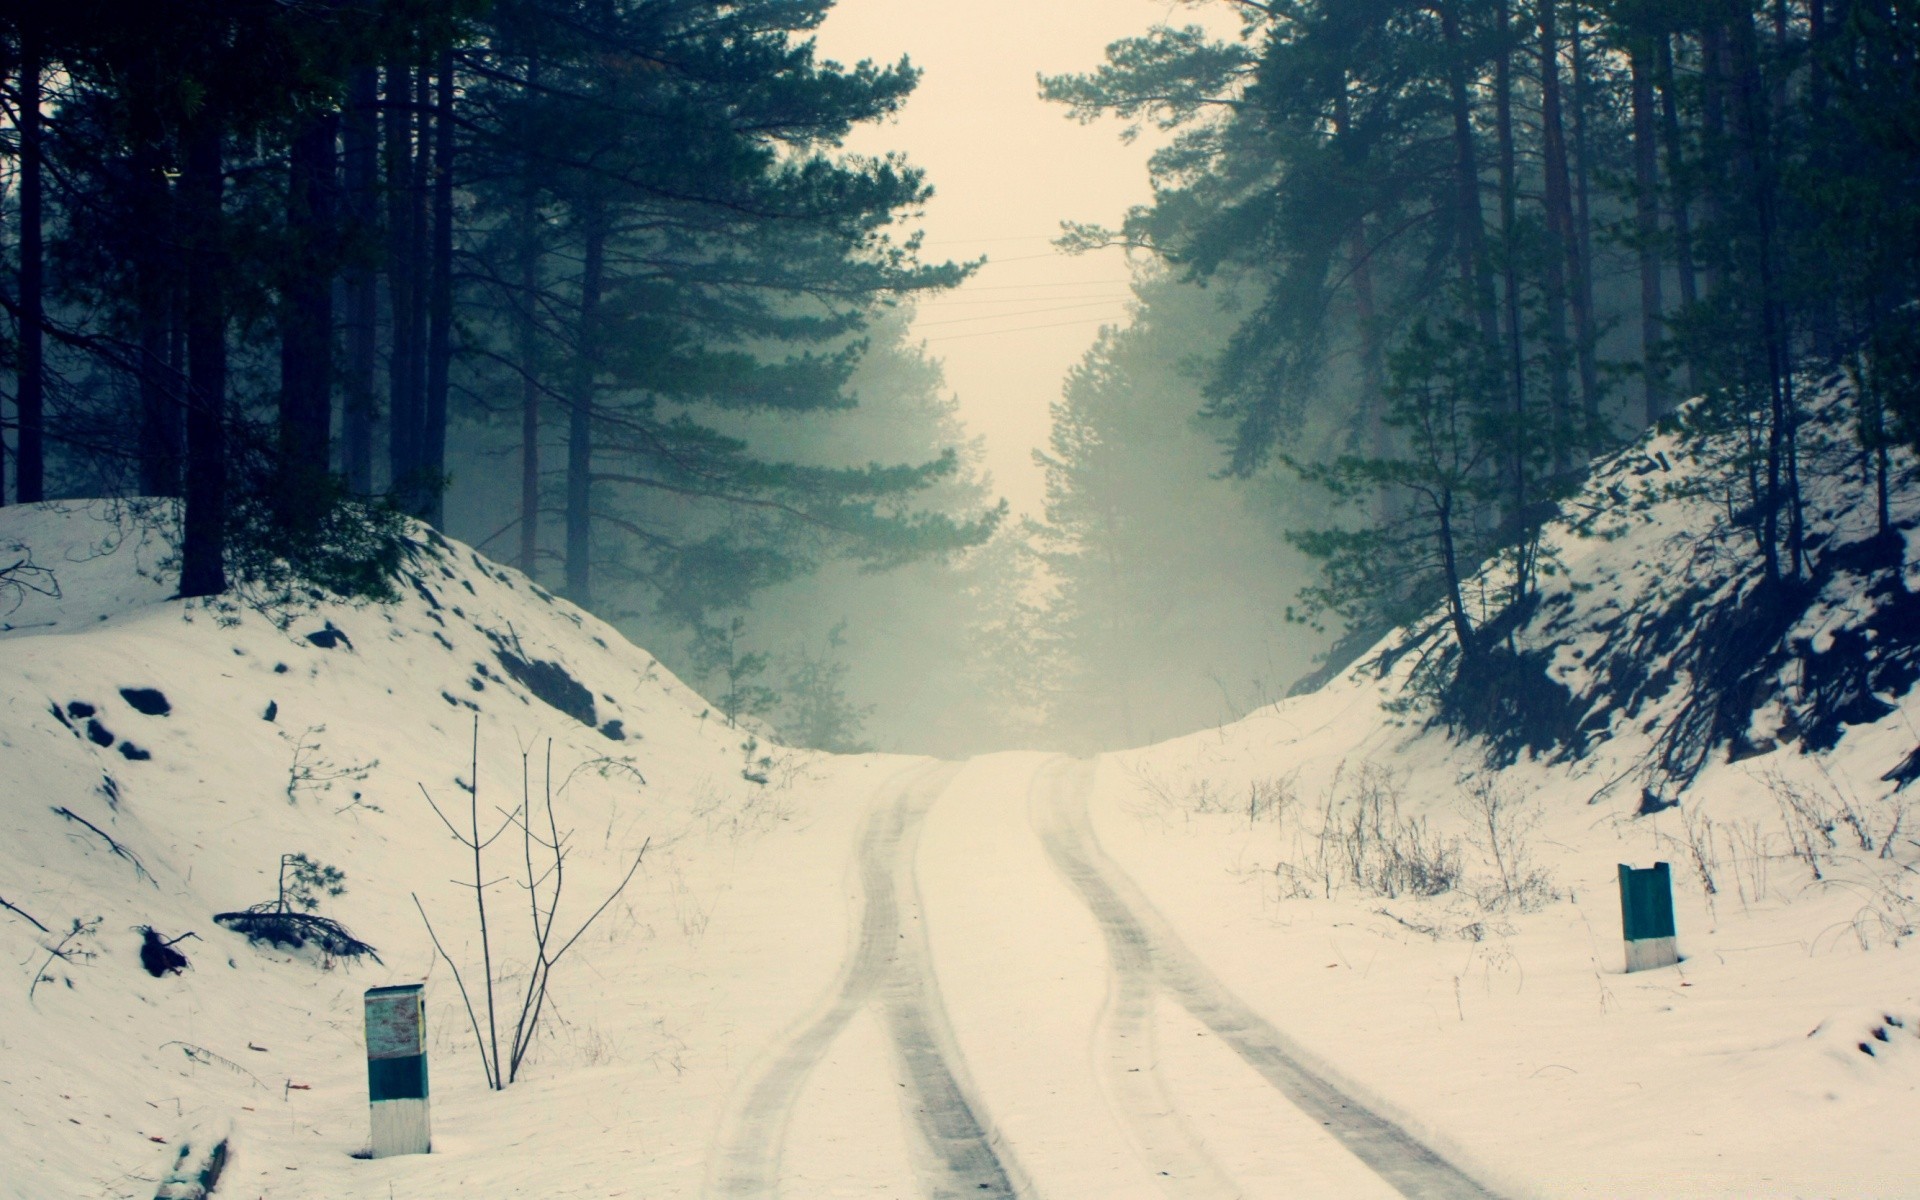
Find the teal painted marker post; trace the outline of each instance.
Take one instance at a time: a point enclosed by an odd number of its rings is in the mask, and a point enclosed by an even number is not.
[[[372,1135],[372,1157],[430,1152],[429,1092],[426,1055],[423,984],[412,984],[370,989],[365,994],[365,1014]]]
[[[1630,972],[1673,965],[1679,961],[1674,914],[1670,866],[1664,862],[1657,862],[1651,868],[1637,869],[1620,863],[1619,868],[1626,970]]]

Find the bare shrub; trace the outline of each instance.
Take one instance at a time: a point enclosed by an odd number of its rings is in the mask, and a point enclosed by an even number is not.
[[[1354,777],[1349,793],[1340,797],[1330,785],[1321,834],[1323,864],[1330,860],[1343,868],[1344,879],[1365,891],[1388,898],[1404,895],[1435,896],[1454,890],[1462,878],[1460,843],[1432,831],[1423,817],[1407,817],[1402,810],[1402,781],[1392,771],[1366,763]],[[1323,853],[1330,844],[1331,854]]]
[[[550,1008],[549,993],[553,969],[626,888],[639,869],[652,839],[645,840],[622,878],[569,936],[556,931],[573,831],[558,829],[552,775],[552,743],[548,741],[542,806],[536,809],[531,797],[530,756],[522,753],[523,797],[512,810],[499,809],[503,822],[489,835],[482,835],[478,797],[478,721],[475,717],[470,777],[463,787],[470,797],[465,829],[452,822],[422,785],[421,793],[454,840],[473,856],[474,882],[468,886],[475,900],[482,958],[481,992],[486,1030],[458,967],[439,939],[416,892],[414,900],[438,955],[448,964],[467,1011],[488,1086],[497,1091],[514,1082]],[[513,827],[521,831],[523,877],[516,881],[527,895],[531,961],[524,982],[504,1064],[499,1039],[500,1012],[495,988],[511,978],[495,968],[486,898],[487,888],[504,880],[487,880],[482,859],[487,848]]]
[[[1297,771],[1292,774],[1250,781],[1248,793],[1248,821],[1250,828],[1263,816],[1270,816],[1276,826],[1284,826],[1287,813],[1298,801]]]
[[[1684,850],[1699,879],[1710,910],[1714,907],[1719,888],[1716,876],[1721,868],[1716,836],[1716,825],[1705,811],[1688,802],[1680,808],[1682,836],[1676,839],[1668,835],[1665,839]]]
[[[1825,878],[1822,860],[1837,850],[1839,845],[1834,836],[1837,820],[1823,797],[1811,789],[1798,784],[1776,771],[1768,771],[1759,777],[1775,801],[1781,814],[1790,855],[1806,864],[1816,882]]]
[[[1494,773],[1476,773],[1465,778],[1460,800],[1468,820],[1468,841],[1491,863],[1496,877],[1490,886],[1479,890],[1483,908],[1528,911],[1538,909],[1558,898],[1550,874],[1533,861],[1530,839],[1542,817],[1537,803],[1502,784]]]
[[[1769,892],[1769,869],[1771,861],[1777,856],[1775,835],[1765,831],[1758,820],[1748,818],[1724,826],[1737,895],[1744,907],[1762,900]]]

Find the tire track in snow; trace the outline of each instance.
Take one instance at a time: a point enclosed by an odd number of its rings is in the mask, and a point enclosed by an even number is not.
[[[1138,1157],[1158,1174],[1162,1191],[1181,1200],[1235,1200],[1243,1194],[1217,1164],[1174,1103],[1160,1070],[1155,1004],[1159,990],[1152,945],[1144,930],[1131,922],[1107,920],[1095,910],[1109,956],[1108,993],[1096,1033],[1094,1056],[1100,1082]],[[1064,789],[1081,796],[1090,785],[1093,765],[1065,760],[1044,766],[1035,776],[1029,809],[1055,867],[1085,896],[1079,875],[1086,873],[1066,808],[1057,801]]]
[[[1036,776],[1035,816],[1038,832],[1051,860],[1088,906],[1106,934],[1109,946],[1127,950],[1112,957],[1114,974],[1133,974],[1142,988],[1163,988],[1282,1094],[1317,1121],[1358,1159],[1404,1196],[1453,1200],[1488,1200],[1494,1195],[1391,1121],[1375,1113],[1305,1065],[1305,1056],[1295,1043],[1224,987],[1190,950],[1119,867],[1100,848],[1085,807],[1093,776],[1091,765],[1076,768],[1071,762]],[[1133,1108],[1135,1127],[1169,1145],[1164,1152],[1179,1155],[1178,1135],[1166,1127],[1155,1110]]]
[[[769,1057],[736,1111],[729,1115],[710,1155],[706,1194],[713,1197],[767,1199],[778,1195],[785,1130],[810,1074],[856,1013],[876,1002],[913,1099],[913,1122],[919,1145],[915,1165],[922,1191],[933,1200],[955,1200],[959,1197],[1015,1197],[1015,1191],[954,1065],[957,1061],[935,983],[912,865],[924,814],[960,770],[959,764],[936,764],[887,785],[900,791],[897,800],[874,809],[863,830],[858,861],[864,901],[854,951],[820,1011],[802,1023]]]

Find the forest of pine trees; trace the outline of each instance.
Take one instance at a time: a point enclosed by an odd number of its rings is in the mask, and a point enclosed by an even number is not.
[[[1000,519],[930,417],[894,458],[791,454],[805,436],[755,436],[753,421],[828,421],[854,407],[856,374],[913,369],[896,331],[875,344],[868,328],[916,294],[957,284],[969,266],[926,263],[888,228],[925,202],[930,186],[904,158],[841,152],[848,131],[896,112],[918,81],[912,66],[821,62],[810,40],[832,0],[321,0],[198,0],[134,8],[82,1],[10,7],[0,21],[6,285],[0,503],[85,496],[151,497],[180,530],[179,595],[200,598],[272,572],[338,591],[379,593],[395,558],[402,515],[457,533],[584,605],[641,612],[691,635],[723,625],[755,592],[841,559],[876,567],[945,556],[986,541]]]
[[[1115,43],[1094,70],[1039,81],[1068,115],[1154,129],[1153,198],[1114,227],[1072,225],[1068,249],[1120,245],[1144,256],[1131,325],[1107,331],[1063,385],[1038,520],[1007,523],[932,361],[906,332],[914,297],[956,286],[974,265],[922,261],[918,239],[893,233],[931,194],[905,158],[843,152],[847,133],[896,113],[918,81],[912,66],[822,62],[811,41],[833,0],[190,0],[142,9],[76,0],[0,13],[0,504],[96,495],[157,498],[141,511],[179,527],[178,594],[213,597],[236,585],[380,595],[399,556],[404,517],[447,530],[613,620],[700,683],[729,716],[769,718],[819,745],[858,746],[877,697],[888,743],[949,753],[1043,740],[1112,746],[1214,722],[1277,695],[1334,636],[1350,651],[1394,624],[1437,612],[1462,663],[1485,656],[1535,595],[1542,530],[1592,460],[1658,422],[1743,445],[1713,480],[1760,576],[1787,595],[1818,574],[1802,503],[1817,479],[1859,489],[1887,524],[1888,448],[1920,442],[1920,5],[1906,0],[1182,0],[1229,16],[1223,25],[1167,24]],[[1846,436],[1808,420],[1817,397],[1842,396]],[[1499,596],[1464,587],[1485,564],[1498,563]]]
[[[1117,227],[1072,226],[1070,246],[1124,245],[1152,253],[1188,282],[1233,281],[1227,342],[1202,365],[1203,414],[1220,432],[1222,473],[1255,478],[1280,470],[1317,485],[1346,515],[1288,535],[1322,567],[1298,614],[1368,631],[1440,610],[1462,659],[1485,651],[1488,620],[1524,609],[1538,576],[1539,531],[1591,460],[1655,421],[1678,420],[1686,431],[1737,431],[1747,452],[1724,465],[1729,504],[1766,581],[1788,591],[1813,573],[1802,499],[1816,469],[1878,497],[1884,532],[1888,446],[1920,438],[1920,7],[1902,0],[1724,0],[1580,2],[1573,0],[1222,0],[1238,19],[1237,34],[1168,24],[1114,44],[1097,70],[1042,80],[1043,93],[1086,122],[1108,115],[1167,136],[1152,162],[1154,197]],[[1849,383],[1850,445],[1813,447],[1806,423],[1809,399],[1831,379]],[[1502,559],[1507,593],[1490,606],[1464,594],[1467,577]]]

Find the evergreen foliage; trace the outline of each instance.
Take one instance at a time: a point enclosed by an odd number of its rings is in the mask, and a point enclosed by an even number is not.
[[[461,476],[497,483],[489,450],[517,459],[519,565],[593,605],[598,581],[645,582],[653,609],[691,632],[744,607],[753,592],[843,558],[877,571],[981,544],[1000,518],[991,506],[930,501],[962,468],[952,446],[923,441],[898,458],[824,464],[727,428],[742,413],[820,421],[855,404],[850,384],[870,350],[867,328],[901,298],[958,283],[969,266],[920,262],[917,240],[889,232],[930,195],[922,174],[898,155],[860,156],[839,149],[849,130],[896,113],[919,79],[912,65],[821,61],[811,39],[831,0],[497,0],[411,0],[287,6],[264,0],[203,0],[136,13],[85,1],[0,15],[0,68],[14,211],[4,226],[21,286],[9,289],[13,488],[0,479],[0,501],[100,492],[181,498],[181,595],[218,595],[237,577],[253,591],[386,596],[410,516],[487,542],[488,503],[462,505]]]
[[[1499,682],[1507,673],[1473,661],[1496,650],[1484,629],[1511,629],[1534,595],[1540,529],[1578,485],[1589,460],[1649,424],[1673,418],[1719,465],[1713,478],[1769,586],[1797,589],[1821,573],[1804,515],[1807,481],[1815,472],[1876,488],[1884,531],[1889,445],[1918,444],[1920,252],[1913,206],[1920,175],[1920,9],[1901,0],[1707,0],[1675,6],[1628,0],[1317,1],[1297,4],[1228,3],[1240,26],[1230,37],[1169,25],[1114,44],[1094,71],[1043,80],[1043,92],[1085,121],[1106,113],[1175,133],[1152,162],[1156,196],[1117,227],[1071,226],[1065,245],[1123,244],[1152,251],[1194,281],[1231,277],[1254,294],[1208,363],[1205,415],[1224,424],[1224,472],[1258,477],[1278,461],[1346,509],[1345,520],[1292,535],[1325,569],[1298,612],[1373,630],[1437,611],[1451,630],[1462,677]],[[1852,454],[1810,429],[1804,395],[1836,376],[1851,380]],[[1465,596],[1462,582],[1495,558],[1507,562],[1500,595]],[[1347,434],[1329,453],[1302,433],[1322,420]]]

